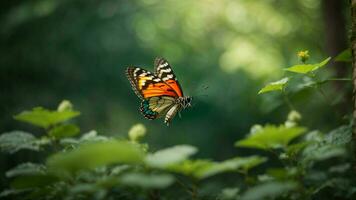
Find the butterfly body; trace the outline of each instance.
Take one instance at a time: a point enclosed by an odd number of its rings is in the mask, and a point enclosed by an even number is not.
[[[130,67],[126,69],[127,76],[131,84],[133,89],[138,97],[142,100],[140,110],[144,117],[151,120],[161,117],[165,116],[164,122],[168,125],[177,113],[183,109],[190,107],[192,98],[188,96],[184,96],[180,85],[173,71],[168,63],[165,59],[161,58],[156,58],[155,63],[155,72],[153,73],[141,68],[137,67]]]

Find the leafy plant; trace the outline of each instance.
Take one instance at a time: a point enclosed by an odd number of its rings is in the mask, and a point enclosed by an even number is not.
[[[145,125],[136,124],[129,130],[127,139],[103,136],[94,130],[81,134],[79,128],[72,120],[81,113],[74,110],[70,101],[63,101],[56,110],[37,108],[17,114],[14,119],[42,128],[42,135],[38,136],[24,131],[15,131],[4,133],[0,136],[0,148],[2,152],[12,154],[21,151],[30,150],[38,153],[46,152],[46,158],[41,162],[24,162],[7,171],[5,175],[9,181],[8,188],[2,191],[0,197],[14,199],[208,199],[225,199],[246,200],[269,199],[322,199],[326,196],[336,199],[347,199],[356,198],[355,178],[351,170],[351,124],[342,125],[326,134],[300,125],[301,115],[293,108],[283,124],[254,125],[244,139],[235,142],[235,147],[243,149],[258,149],[262,155],[237,156],[221,161],[214,161],[210,159],[201,159],[192,157],[199,151],[196,147],[186,144],[177,145],[155,151],[151,150],[149,144],[142,142],[147,132]],[[303,64],[286,68],[287,71],[311,78],[315,81],[305,87],[315,87],[320,90],[319,86],[327,80],[320,81],[314,72],[327,65],[331,58],[315,64],[306,64],[310,54],[306,51],[298,54]],[[286,90],[293,75],[267,85],[258,92],[261,94],[276,91],[281,91],[292,109]],[[223,183],[215,187],[222,192],[205,191],[209,184]],[[225,178],[233,182],[224,182]],[[345,54],[338,57],[345,59]]]

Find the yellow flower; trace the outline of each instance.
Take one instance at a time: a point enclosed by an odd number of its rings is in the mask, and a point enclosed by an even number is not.
[[[299,51],[297,54],[299,58],[303,63],[307,61],[308,60],[310,56],[309,55],[309,51],[307,50],[303,51]]]

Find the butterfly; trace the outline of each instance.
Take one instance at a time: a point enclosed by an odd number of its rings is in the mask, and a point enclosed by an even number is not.
[[[171,121],[178,112],[191,106],[192,97],[184,96],[182,89],[169,63],[163,58],[156,58],[154,62],[154,74],[144,69],[137,67],[128,67],[126,70],[126,74],[136,95],[142,100],[140,110],[144,117],[151,120],[164,116],[164,123],[168,126]]]

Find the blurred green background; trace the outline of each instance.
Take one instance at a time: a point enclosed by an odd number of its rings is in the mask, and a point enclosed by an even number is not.
[[[283,123],[289,109],[283,102],[283,98],[276,93],[257,96],[258,90],[267,82],[277,80],[283,75],[283,68],[299,63],[296,51],[308,49],[311,55],[311,62],[318,62],[329,56],[333,56],[346,48],[348,22],[344,20],[349,16],[346,0],[297,0],[293,1],[277,0],[205,0],[189,1],[169,0],[165,1],[153,0],[14,0],[0,2],[0,32],[0,86],[1,90],[0,109],[0,129],[3,133],[17,128],[36,132],[40,135],[41,131],[13,120],[12,116],[23,110],[38,106],[54,109],[62,99],[69,99],[82,114],[77,120],[83,132],[95,129],[101,134],[121,137],[125,137],[130,127],[137,123],[143,123],[148,129],[147,141],[152,149],[156,149],[177,144],[189,144],[199,147],[199,157],[219,160],[243,153],[233,147],[234,142],[245,135],[253,124]],[[146,120],[139,112],[139,99],[135,96],[125,75],[125,67],[134,65],[153,70],[153,61],[156,56],[164,57],[170,62],[186,94],[195,97],[192,108],[182,112],[182,118],[176,117],[170,127],[165,126],[162,119],[151,121]],[[303,89],[290,98],[303,116],[303,125],[324,130],[328,130],[337,123],[336,116],[318,94]],[[349,68],[333,63],[324,76],[342,76],[347,75]],[[348,106],[342,100],[344,93],[339,89],[339,96],[330,97],[339,100],[341,107]],[[3,158],[5,164],[1,168],[8,168],[14,158]],[[325,85],[336,90],[338,86]]]

